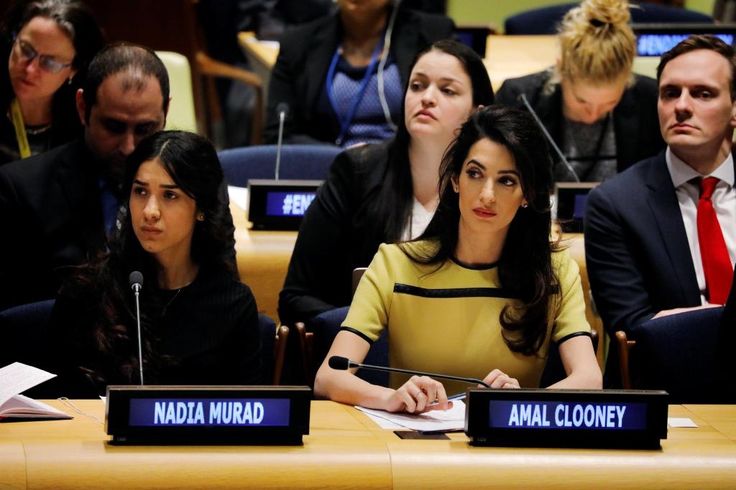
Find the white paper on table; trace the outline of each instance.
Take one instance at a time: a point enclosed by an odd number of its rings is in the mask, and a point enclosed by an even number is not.
[[[433,410],[419,414],[396,413],[392,413],[381,410],[365,408],[358,406],[355,407],[365,413],[381,427],[395,429],[395,426],[384,427],[384,423],[387,421],[402,428],[425,432],[430,431],[446,431],[463,430],[465,425],[465,405],[463,401],[459,400],[453,402],[453,407],[447,410]]]
[[[696,428],[699,426],[693,422],[692,419],[685,417],[668,417],[668,425],[673,428]]]
[[[0,369],[0,406],[12,397],[50,379],[56,376],[56,375],[35,367],[18,362],[15,362]]]
[[[248,208],[248,188],[232,186],[228,186],[228,192],[229,200],[241,209],[246,211]]]

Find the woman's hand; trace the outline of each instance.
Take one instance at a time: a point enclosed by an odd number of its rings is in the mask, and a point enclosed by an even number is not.
[[[519,389],[520,387],[518,380],[509,376],[500,370],[499,369],[495,369],[485,377],[483,381],[492,388],[504,388]]]
[[[412,376],[406,383],[396,390],[391,393],[386,402],[384,409],[390,412],[397,412],[420,413],[436,409],[445,410],[451,408],[452,403],[447,400],[447,396],[443,385],[439,382],[427,376]]]

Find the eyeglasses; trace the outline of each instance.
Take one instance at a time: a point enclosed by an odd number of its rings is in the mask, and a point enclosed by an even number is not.
[[[15,46],[15,53],[25,62],[31,63],[36,58],[38,58],[39,67],[45,71],[51,73],[57,73],[66,68],[72,66],[72,63],[63,63],[51,55],[39,54],[32,45],[20,39],[16,39]]]

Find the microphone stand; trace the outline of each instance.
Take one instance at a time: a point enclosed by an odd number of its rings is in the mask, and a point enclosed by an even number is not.
[[[275,180],[279,180],[279,176],[281,159],[281,155],[283,134],[285,118],[286,111],[282,109],[279,113],[279,129],[278,134],[277,149],[275,169]]]
[[[410,370],[399,368],[386,367],[370,365],[358,363],[348,360],[349,368],[355,367],[358,368],[379,371],[386,371],[412,375],[426,376],[434,378],[446,379],[455,381],[459,381],[469,383],[476,383],[490,389],[490,386],[481,380],[477,379],[434,373]]]
[[[138,353],[139,363],[140,381],[140,385],[143,386],[144,384],[143,368],[142,345],[141,327],[140,314],[139,289],[137,286],[134,290],[136,309],[137,332],[138,338]]]

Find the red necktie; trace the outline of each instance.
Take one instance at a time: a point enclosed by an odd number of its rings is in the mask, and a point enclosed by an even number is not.
[[[708,302],[715,304],[725,304],[731,286],[733,271],[730,261],[729,255],[711,198],[716,185],[720,179],[713,177],[701,179],[700,184],[701,191],[697,209],[697,225],[700,250],[706,282]]]

